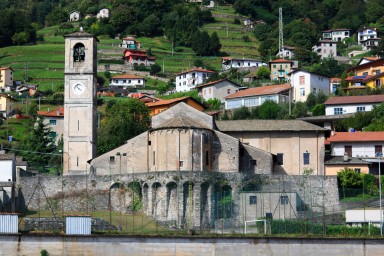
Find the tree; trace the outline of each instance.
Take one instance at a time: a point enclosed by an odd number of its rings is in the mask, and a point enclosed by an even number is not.
[[[259,118],[262,119],[277,119],[279,115],[280,110],[280,106],[275,102],[274,101],[266,100],[259,108]]]
[[[243,106],[243,107],[235,109],[233,112],[232,116],[232,120],[240,120],[249,119],[251,115],[249,109],[247,107]]]
[[[45,167],[49,162],[52,156],[52,154],[56,148],[53,138],[51,136],[51,131],[44,122],[44,118],[38,118],[36,123],[29,133],[26,140],[22,142],[21,147],[21,154],[25,160],[29,162],[33,166],[37,168],[42,172],[45,168]]]
[[[61,24],[63,22],[67,21],[68,17],[67,11],[66,13],[62,8],[56,8],[56,9],[49,13],[46,17],[46,21],[49,26]]]
[[[220,110],[222,105],[221,101],[219,99],[215,98],[211,99],[208,99],[207,103],[208,107],[208,110]]]
[[[325,115],[325,105],[323,104],[316,104],[312,109],[312,116],[318,116]]]
[[[217,55],[222,47],[221,43],[220,42],[219,38],[216,32],[212,33],[212,34],[210,38],[210,50],[211,54],[216,55]]]
[[[112,11],[113,14],[110,20],[110,24],[115,28],[117,32],[121,32],[129,25],[130,25],[133,19],[132,12],[131,8],[128,6],[122,5]]]
[[[105,116],[101,121],[101,127],[98,132],[97,149],[97,154],[99,155],[109,151],[121,145],[131,138],[140,134],[148,129],[150,123],[149,110],[144,103],[134,99],[128,99],[125,101],[119,101],[107,106]]]
[[[303,117],[307,116],[308,114],[308,110],[306,104],[303,102],[296,102],[294,105],[292,113],[296,118]]]
[[[12,40],[14,44],[21,45],[22,45],[28,42],[28,35],[27,33],[23,31],[23,32],[16,33],[12,36]]]
[[[265,66],[261,66],[257,71],[257,73],[256,74],[259,79],[269,79],[270,77],[270,72],[269,68]]]
[[[156,64],[154,64],[150,66],[150,73],[151,75],[155,75],[161,71],[161,69],[160,65]]]
[[[153,14],[151,14],[144,19],[140,25],[140,31],[146,36],[153,36],[159,33],[161,25],[161,22],[157,15]]]

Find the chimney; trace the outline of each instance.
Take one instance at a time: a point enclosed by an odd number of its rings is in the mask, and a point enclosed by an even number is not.
[[[349,153],[345,152],[343,157],[343,161],[346,162],[348,162],[349,158],[348,154]]]

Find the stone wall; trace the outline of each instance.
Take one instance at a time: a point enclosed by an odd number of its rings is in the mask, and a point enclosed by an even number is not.
[[[95,211],[111,210],[125,213],[134,210],[134,200],[140,200],[143,206],[142,211],[152,218],[171,226],[186,227],[213,227],[216,219],[223,217],[217,210],[220,206],[229,209],[230,215],[223,216],[232,219],[234,225],[241,225],[245,220],[241,212],[241,192],[246,188],[250,188],[266,196],[271,192],[284,194],[297,193],[297,209],[304,211],[325,214],[340,210],[336,177],[310,176],[287,176],[261,175],[241,173],[198,172],[150,172],[138,174],[97,176],[93,175],[20,177],[17,202],[20,207],[27,205],[28,209],[35,210],[52,209],[57,212],[77,211],[83,213],[88,213]],[[225,206],[221,204],[228,195],[230,196],[230,204]],[[132,191],[132,184],[136,184],[139,189],[138,193]]]

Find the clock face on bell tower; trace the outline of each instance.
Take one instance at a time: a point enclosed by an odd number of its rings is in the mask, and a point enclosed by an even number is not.
[[[97,67],[96,63],[97,57],[97,39],[91,34],[84,32],[76,32],[65,36],[65,82],[64,105],[64,127],[63,140],[64,144],[63,157],[63,175],[74,174],[86,174],[88,169],[88,165],[87,161],[95,157],[96,131],[96,87]]]

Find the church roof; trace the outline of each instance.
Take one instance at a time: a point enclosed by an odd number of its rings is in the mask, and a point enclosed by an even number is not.
[[[157,127],[157,129],[172,128],[195,128],[206,129],[210,129],[210,127],[204,125],[191,118],[184,116],[179,116],[165,122]]]

